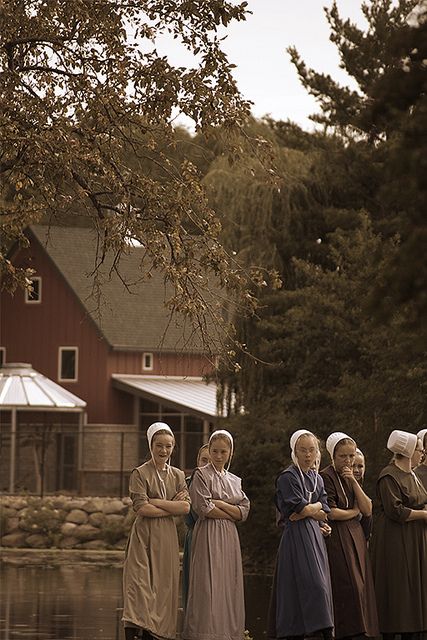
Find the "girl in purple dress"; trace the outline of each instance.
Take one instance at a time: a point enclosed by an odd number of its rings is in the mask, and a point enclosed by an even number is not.
[[[332,639],[333,621],[333,610],[329,568],[324,536],[330,534],[330,529],[326,521],[329,508],[322,478],[313,467],[319,450],[317,438],[310,431],[300,430],[293,434],[290,440],[293,463],[279,475],[276,484],[276,506],[281,516],[283,531],[278,553],[269,616],[269,638],[302,638],[306,635],[320,633],[327,640]]]
[[[233,438],[227,430],[218,430],[213,433],[209,440],[210,463],[203,467],[196,469],[190,488],[192,506],[198,517],[193,533],[190,569],[189,591],[182,637],[188,640],[242,640],[244,634],[245,620],[243,574],[240,546],[236,523],[246,520],[251,504],[242,489],[241,479],[228,470],[233,451]]]

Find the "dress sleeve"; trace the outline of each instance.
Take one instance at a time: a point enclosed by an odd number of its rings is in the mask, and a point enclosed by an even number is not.
[[[190,487],[190,496],[193,509],[200,519],[204,519],[206,516],[215,506],[212,500],[211,492],[199,467],[195,472]]]
[[[397,482],[390,476],[384,476],[378,480],[378,490],[385,515],[393,521],[404,524],[409,516],[411,511],[409,507],[404,506],[402,500],[402,495]]]
[[[277,482],[277,490],[280,495],[279,505],[282,501],[287,508],[292,512],[299,513],[303,510],[303,508],[309,504],[309,502],[303,493],[303,489],[300,481],[291,473],[282,473]]]
[[[322,505],[322,508],[325,513],[329,513],[331,509],[329,504],[328,501],[328,496],[325,489],[323,478],[319,475],[318,476],[318,480],[320,492],[319,499]]]
[[[241,480],[240,483],[240,487],[241,497],[242,495],[240,502],[238,502],[236,506],[238,506],[241,513],[241,521],[243,522],[248,518],[250,507],[250,502],[248,498],[241,488]]]
[[[140,507],[149,502],[147,492],[147,483],[146,479],[143,475],[138,469],[134,469],[131,474],[129,484],[129,492],[132,502],[133,509],[136,513]]]
[[[337,508],[338,504],[338,496],[332,478],[327,474],[322,476],[324,483],[324,489],[326,493],[327,497],[327,503],[329,506],[329,511],[333,508]]]

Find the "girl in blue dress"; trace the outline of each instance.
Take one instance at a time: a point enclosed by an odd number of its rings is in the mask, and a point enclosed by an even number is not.
[[[275,503],[280,514],[283,531],[277,557],[269,617],[269,638],[297,639],[312,634],[323,635],[325,640],[332,640],[333,622],[333,609],[328,559],[324,537],[330,533],[330,528],[326,521],[329,509],[322,479],[314,468],[319,449],[317,438],[308,430],[299,430],[292,435],[290,441],[293,463],[279,475],[276,484]]]

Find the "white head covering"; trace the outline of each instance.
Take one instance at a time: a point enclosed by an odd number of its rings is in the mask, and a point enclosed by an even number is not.
[[[295,447],[298,440],[301,436],[306,435],[312,436],[315,437],[313,433],[305,429],[299,429],[291,435],[290,441],[291,455],[292,460],[296,465],[297,463],[297,459],[295,453]]]
[[[421,440],[423,448],[424,448],[424,440],[427,433],[427,428],[425,428],[421,430],[417,433],[417,438]]]
[[[360,450],[362,449],[356,448],[356,454],[358,454],[362,456],[363,458],[365,457],[363,452]]]
[[[334,452],[337,444],[344,439],[349,439],[356,444],[353,438],[342,432],[334,432],[330,434],[326,441],[326,448],[329,453],[332,460],[334,456]]]
[[[147,430],[146,434],[148,442],[150,453],[152,450],[152,440],[155,434],[160,431],[164,430],[168,431],[173,437],[174,435],[170,427],[166,423],[160,422],[155,422],[150,425]]]
[[[417,439],[417,435],[407,432],[399,430],[393,430],[388,438],[387,447],[392,453],[399,454],[407,458],[411,458],[416,448],[418,437]]]
[[[228,470],[230,466],[231,461],[234,451],[234,441],[232,436],[230,432],[224,429],[220,429],[215,431],[210,435],[208,443],[208,447],[210,448],[211,442],[213,438],[218,436],[222,436],[229,439],[231,446],[230,456],[226,466],[227,471]]]

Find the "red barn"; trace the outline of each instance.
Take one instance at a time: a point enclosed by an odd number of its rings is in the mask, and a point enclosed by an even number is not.
[[[144,254],[143,247],[131,247],[120,263],[120,276],[106,263],[99,267],[95,281],[93,276],[96,260],[96,233],[89,228],[32,226],[28,231],[30,248],[16,250],[11,257],[14,264],[34,268],[32,294],[19,290],[12,296],[4,291],[1,295],[1,317],[0,354],[4,362],[25,362],[87,403],[87,415],[80,441],[71,427],[66,463],[76,471],[67,475],[69,486],[60,486],[61,473],[53,473],[47,489],[105,493],[122,493],[126,488],[126,476],[131,468],[142,461],[146,454],[145,432],[148,425],[157,420],[165,421],[173,428],[178,446],[176,464],[185,469],[193,468],[198,448],[206,439],[217,414],[215,384],[207,384],[202,377],[213,368],[200,343],[190,326],[171,317],[165,303],[169,295],[160,273],[141,281],[141,264]],[[22,434],[33,429],[28,420],[18,426]],[[21,481],[21,488],[33,489],[29,479]],[[56,465],[64,464],[64,452],[61,459],[56,458]]]

